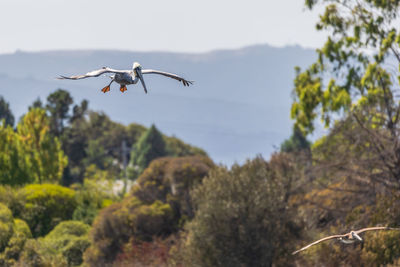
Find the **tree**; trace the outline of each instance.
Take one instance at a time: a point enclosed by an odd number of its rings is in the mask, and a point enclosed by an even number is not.
[[[131,158],[130,162],[131,168],[131,172],[135,172],[140,175],[144,170],[150,163],[153,160],[160,157],[166,156],[165,143],[162,135],[153,124],[140,138],[134,146],[131,153]],[[135,177],[135,174],[131,175]]]
[[[295,222],[295,210],[289,204],[289,200],[293,193],[294,186],[297,181],[293,178],[300,175],[300,172],[296,173],[290,164],[287,157],[277,156],[269,163],[260,158],[249,161],[242,166],[234,165],[231,170],[221,167],[215,169],[210,172],[209,176],[204,179],[202,184],[194,189],[193,196],[195,207],[195,217],[186,227],[188,234],[184,243],[183,252],[188,266],[271,266],[275,264],[284,266],[289,264],[278,261],[283,258],[290,259],[289,252],[293,245],[293,240],[298,239],[300,227]],[[293,172],[290,176],[288,170]]]
[[[395,27],[395,21],[398,16],[400,1],[338,0],[305,0],[307,7],[311,9],[318,3],[325,5],[325,11],[317,25],[317,30],[328,30],[331,34],[322,48],[317,50],[318,60],[302,73],[298,67],[294,90],[295,100],[292,106],[292,118],[296,119],[296,124],[299,129],[306,133],[312,132],[314,128],[314,121],[319,115],[327,126],[331,125],[332,117],[345,113],[360,107],[367,106],[372,107],[370,115],[383,123],[388,129],[392,129],[399,119],[400,106],[395,97],[395,91],[399,85],[400,35],[399,29]]]
[[[0,124],[2,119],[4,122],[5,126],[9,125],[12,126],[14,125],[14,117],[10,109],[9,104],[9,103],[5,101],[5,100],[1,95],[0,98]]]
[[[72,123],[76,120],[78,120],[83,119],[86,114],[87,114],[88,110],[88,101],[86,100],[82,100],[80,106],[79,105],[75,105],[73,108],[73,113],[71,117],[70,118],[70,123]]]
[[[0,125],[0,183],[4,185],[6,184],[14,186],[23,184],[35,181],[31,173],[30,163],[30,158],[26,151],[26,145],[24,141],[14,130],[11,126]]]
[[[32,104],[32,105],[28,107],[29,112],[32,109],[36,108],[40,108],[42,109],[43,107],[44,109],[43,104],[40,98],[38,97]]]
[[[64,128],[65,123],[69,117],[69,114],[68,114],[70,106],[73,102],[73,100],[68,91],[63,90],[59,89],[48,96],[47,99],[46,109],[50,112],[50,123],[51,133],[58,137],[62,135]]]
[[[40,183],[44,181],[59,181],[62,176],[64,168],[67,164],[67,159],[61,149],[61,145],[57,138],[50,135],[49,119],[47,117],[44,110],[36,108],[27,113],[17,127],[17,132],[18,136],[23,142],[23,154],[19,155],[22,157],[26,157],[28,163],[26,167],[29,168],[29,175],[33,181]]]
[[[295,125],[293,128],[293,132],[292,136],[281,144],[281,149],[280,147],[281,152],[292,152],[304,150],[309,150],[310,148],[310,143],[301,131]]]

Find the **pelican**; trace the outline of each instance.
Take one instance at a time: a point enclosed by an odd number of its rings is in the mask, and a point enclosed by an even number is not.
[[[372,227],[368,228],[364,228],[356,231],[351,231],[348,233],[340,235],[334,235],[323,238],[312,243],[292,253],[292,255],[294,255],[309,248],[310,247],[319,243],[332,239],[336,239],[343,243],[347,244],[351,244],[355,242],[363,242],[363,239],[358,235],[360,234],[367,231],[386,230],[400,230],[400,228],[380,227]]]
[[[100,90],[104,93],[110,91],[110,86],[114,81],[120,85],[120,91],[123,92],[127,91],[126,85],[136,84],[140,80],[146,94],[147,90],[142,74],[158,74],[166,76],[182,82],[184,86],[188,86],[193,83],[193,81],[189,81],[175,74],[165,72],[156,70],[148,69],[142,69],[142,66],[138,62],[134,62],[133,65],[132,70],[119,70],[113,69],[106,67],[83,74],[85,75],[65,76],[60,75],[57,79],[65,79],[76,80],[83,79],[91,77],[97,77],[103,74],[110,73],[115,74],[111,76],[110,75],[111,81],[106,87]]]

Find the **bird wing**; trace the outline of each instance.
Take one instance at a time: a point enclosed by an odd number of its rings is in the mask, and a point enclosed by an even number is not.
[[[365,228],[355,231],[353,231],[357,234],[359,234],[367,231],[382,230],[400,230],[400,228],[383,227],[368,227],[370,228]]]
[[[170,73],[156,70],[148,69],[146,69],[141,71],[143,72],[141,73],[146,74],[158,74],[162,75],[178,80],[178,81],[183,83],[184,86],[190,86],[188,85],[193,84],[193,81],[189,81],[175,74]]]
[[[69,76],[65,76],[59,75],[61,76],[57,78],[60,79],[68,79],[75,80],[87,78],[92,77],[97,77],[103,74],[108,73],[126,73],[130,71],[124,70],[117,70],[106,67],[104,67],[101,69],[95,70],[87,73],[83,75],[78,75],[67,77]]]
[[[341,235],[334,235],[326,237],[309,244],[306,246],[292,253],[292,255],[294,255],[309,248],[310,247],[317,244],[331,239],[335,239],[343,237],[345,237],[349,234],[345,234]]]

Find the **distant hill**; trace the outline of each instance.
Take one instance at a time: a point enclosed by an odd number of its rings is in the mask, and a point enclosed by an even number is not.
[[[243,162],[246,158],[261,154],[268,157],[280,143],[290,135],[292,122],[289,117],[295,65],[305,67],[315,59],[314,51],[296,46],[292,47],[277,48],[266,45],[258,45],[236,50],[220,50],[207,53],[192,54],[157,52],[103,51],[99,50],[39,52],[35,53],[21,52],[0,55],[0,92],[10,104],[13,111],[17,118],[26,112],[28,106],[39,96],[43,101],[48,94],[59,87],[70,91],[76,103],[84,98],[88,99],[90,109],[102,110],[114,120],[124,123],[136,122],[148,126],[154,122],[163,133],[176,136],[187,142],[205,149],[214,160],[229,165],[236,161]],[[146,75],[145,79],[150,93],[145,95],[141,86],[129,86],[128,91],[122,94],[114,83],[110,93],[104,94],[99,90],[109,81],[108,77],[75,81],[55,80],[59,74],[67,75],[80,74],[104,66],[126,69],[131,68],[133,60],[140,62],[144,68],[158,69],[179,74],[195,82],[194,86],[185,87],[173,80],[155,75]]]

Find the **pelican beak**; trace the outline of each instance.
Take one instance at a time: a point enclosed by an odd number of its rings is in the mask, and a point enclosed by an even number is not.
[[[354,239],[355,237],[358,241],[363,242],[363,240],[357,233],[353,232],[352,234]]]
[[[143,78],[142,73],[139,67],[136,71],[137,74],[141,82],[145,92],[147,95],[147,89]]]

